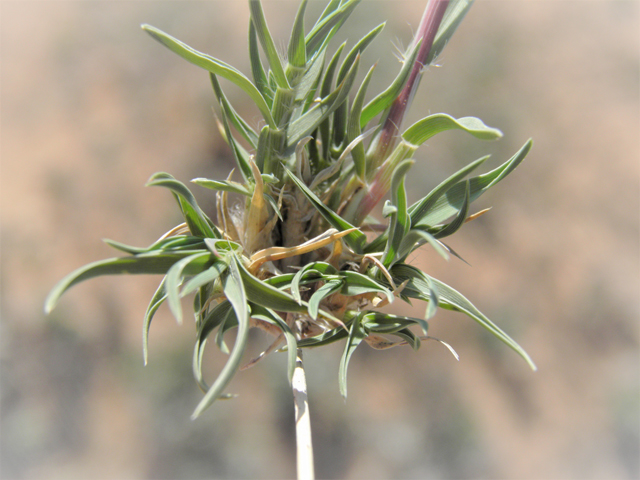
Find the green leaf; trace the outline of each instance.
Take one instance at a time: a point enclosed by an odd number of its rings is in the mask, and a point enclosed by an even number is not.
[[[182,282],[183,278],[183,272],[186,267],[193,262],[199,261],[204,258],[208,259],[211,257],[211,253],[207,251],[203,251],[184,258],[175,263],[168,271],[166,276],[165,289],[167,296],[168,304],[172,313],[179,324],[182,324],[182,310],[180,302],[180,297],[178,289]]]
[[[422,218],[427,214],[441,196],[470,173],[487,160],[490,156],[485,156],[473,162],[456,172],[441,183],[426,196],[411,206],[408,211],[411,217],[411,222],[413,226],[421,222]]]
[[[493,140],[502,137],[502,133],[500,130],[486,126],[480,119],[473,117],[464,117],[457,120],[449,115],[440,113],[428,116],[415,123],[402,134],[402,138],[407,142],[413,145],[417,146],[421,145],[436,134],[447,130],[456,129],[465,131],[477,138],[484,140]]]
[[[402,90],[408,79],[418,54],[420,43],[417,43],[413,48],[408,56],[405,60],[399,73],[387,89],[379,94],[364,107],[360,116],[360,125],[361,129],[365,128],[368,122],[372,120],[375,116],[389,108]]]
[[[201,287],[216,280],[228,267],[228,263],[225,261],[220,259],[216,259],[211,266],[202,272],[196,275],[187,282],[180,293],[180,297],[184,297]]]
[[[329,280],[314,292],[309,301],[309,306],[308,311],[309,315],[313,320],[317,320],[320,302],[329,296],[341,290],[343,282],[343,280],[334,278]]]
[[[339,387],[341,395],[346,399],[347,395],[347,370],[350,359],[355,350],[361,342],[367,335],[362,324],[362,318],[365,312],[361,312],[353,321],[341,360],[339,368]]]
[[[312,276],[316,281],[322,279],[323,274],[335,275],[339,272],[334,267],[327,263],[321,262],[314,262],[316,263],[311,263],[304,266],[294,275],[290,285],[292,297],[302,306],[302,300],[300,290],[300,284],[304,277]]]
[[[328,15],[321,17],[321,19],[312,29],[307,35],[305,41],[306,41],[307,57],[311,57],[320,49],[321,45],[325,43],[332,38],[335,33],[346,20],[361,0],[347,0],[340,7],[332,11]],[[329,5],[325,12],[328,13]]]
[[[390,304],[394,299],[393,293],[387,288],[368,276],[352,271],[341,271],[340,276],[346,281],[344,281],[341,293],[347,296],[353,296],[368,293],[383,293],[386,297]]]
[[[351,69],[344,79],[334,91],[312,107],[303,115],[295,120],[290,124],[288,129],[289,135],[286,153],[292,153],[295,147],[300,140],[308,135],[319,126],[319,124],[340,106],[347,98],[356,76],[359,64],[359,57],[353,64]]]
[[[383,29],[386,23],[382,23],[376,27],[355,44],[346,56],[338,72],[337,79],[338,83],[342,82],[355,61]]]
[[[249,165],[250,161],[250,157],[247,151],[236,142],[232,134],[230,127],[229,120],[233,121],[234,113],[238,124],[237,128],[241,131],[245,121],[239,122],[239,118],[225,97],[215,75],[210,73],[210,78],[217,98],[220,104],[221,110],[221,116],[225,134],[225,140],[230,146],[239,169],[245,181],[252,179],[252,172]],[[257,135],[255,135],[255,140],[257,143]]]
[[[148,361],[148,348],[150,324],[157,310],[166,299],[167,295],[164,288],[166,277],[166,275],[159,285],[146,310],[143,322],[143,355],[144,365],[147,365]]]
[[[236,69],[221,61],[203,53],[199,52],[180,41],[156,28],[146,24],[141,27],[154,38],[178,55],[193,64],[222,77],[230,81],[239,87],[248,94],[254,103],[259,109],[268,125],[275,128],[275,123],[271,115],[270,110],[264,98],[260,92],[249,79]]]
[[[243,185],[236,182],[228,181],[220,181],[203,178],[194,178],[191,182],[203,187],[214,190],[219,191],[224,191],[232,193],[236,193],[247,196],[251,196],[251,192]]]
[[[299,179],[291,172],[285,168],[288,175],[318,212],[322,215],[329,224],[340,231],[343,231],[354,227],[330,209]],[[366,236],[358,230],[355,230],[345,236],[344,239],[355,252],[360,252],[366,240]]]
[[[417,210],[411,209],[412,224],[417,225],[435,225],[445,220],[459,211],[464,201],[465,193],[465,181],[460,181],[446,191],[446,194],[433,198],[436,200],[433,204],[421,217],[417,215]],[[470,202],[475,201],[479,197],[487,190],[496,184],[514,170],[524,159],[531,148],[532,144],[530,139],[517,153],[501,166],[487,173],[469,179],[470,195]]]
[[[392,334],[409,327],[413,325],[420,325],[425,335],[427,334],[428,324],[424,319],[396,315],[379,312],[368,312],[363,319],[363,326],[368,333]]]
[[[346,47],[346,42],[343,42],[336,50],[327,67],[320,88],[320,98],[324,98],[328,97],[332,90],[333,86],[333,78],[342,50]],[[329,154],[331,149],[330,124],[330,118],[327,116],[320,124],[319,128],[321,141],[323,145],[323,157],[326,162],[329,158]]]
[[[127,245],[108,239],[103,239],[104,242],[110,246],[125,253],[133,255],[162,251],[166,251],[177,252],[183,250],[192,250],[202,248],[204,245],[202,237],[197,237],[185,235],[177,235],[160,239],[150,246],[141,248]]]
[[[428,279],[425,273],[414,267],[404,264],[397,264],[389,271],[395,280],[400,283],[405,280],[410,280],[403,291],[404,294],[425,300],[430,300],[433,290],[437,290],[440,306],[446,309],[462,312],[466,314],[515,351],[525,360],[532,369],[536,370],[535,364],[524,350],[502,330],[484,315],[468,300],[456,290],[432,277]]]
[[[426,59],[425,65],[429,65],[437,58],[453,35],[458,26],[472,5],[474,0],[452,0],[446,10],[431,48],[429,54]]]
[[[267,24],[261,4],[259,0],[249,0],[249,5],[251,13],[251,18],[256,30],[258,38],[268,60],[270,68],[273,73],[278,86],[285,89],[291,89],[286,76],[279,56]]]
[[[223,117],[226,118],[247,141],[254,150],[257,147],[258,135],[253,129],[235,110],[224,93],[215,75],[210,72],[210,78],[217,100],[221,107]],[[236,150],[240,151],[240,147],[236,143],[232,136],[227,124],[225,124],[225,129],[226,139],[236,153]]]
[[[198,330],[194,349],[193,362],[192,366],[194,377],[203,391],[208,391],[209,387],[204,380],[202,372],[202,362],[206,341],[211,332],[220,326],[224,325],[229,315],[235,315],[230,302],[228,300],[224,300],[213,308],[201,323]]]
[[[425,242],[429,243],[436,251],[440,256],[446,260],[449,260],[449,255],[446,248],[432,235],[424,230],[412,229],[405,235],[400,244],[397,254],[397,258],[402,259],[407,257],[411,252],[415,250],[416,243],[420,242],[416,248],[418,248]]]
[[[270,309],[267,309],[259,305],[251,304],[252,311],[251,316],[258,319],[265,321],[274,325],[281,329],[284,335],[287,345],[288,358],[287,367],[289,381],[291,384],[295,368],[296,360],[297,342],[295,336],[290,328],[277,313]]]
[[[216,379],[194,411],[192,418],[196,418],[218,398],[231,380],[239,367],[241,359],[245,349],[249,330],[249,314],[247,302],[247,298],[237,262],[232,262],[228,271],[223,280],[223,286],[225,295],[231,304],[235,313],[238,325],[238,330],[236,340],[227,362]]]
[[[347,143],[350,143],[361,135],[360,117],[367,89],[376,65],[371,67],[359,89],[353,102],[347,126]],[[351,153],[354,163],[356,173],[361,180],[365,181],[366,169],[365,151],[362,143],[358,143],[352,150]]]
[[[106,275],[139,274],[166,274],[172,265],[194,252],[182,252],[180,253],[166,253],[143,256],[112,258],[91,263],[76,270],[63,278],[50,292],[45,303],[45,313],[50,313],[53,309],[61,296],[70,288],[78,283],[94,277]],[[197,273],[208,267],[211,258],[203,258],[196,262],[191,263],[185,270],[191,274]]]
[[[290,64],[296,67],[305,67],[307,62],[304,27],[304,15],[307,3],[307,0],[303,0],[300,4],[294,23],[289,43],[288,54],[288,60]]]
[[[465,221],[467,217],[470,203],[469,199],[470,191],[469,183],[468,179],[465,183],[465,190],[464,199],[460,209],[456,216],[449,224],[445,225],[442,229],[435,233],[435,237],[439,239],[453,234],[462,226]]]
[[[397,255],[403,240],[407,234],[410,228],[410,218],[407,212],[407,202],[404,182],[406,174],[415,162],[412,160],[404,160],[396,168],[393,173],[391,184],[392,205],[397,209],[390,216],[389,231],[387,243],[381,262],[387,267],[391,265],[399,259]]]
[[[211,238],[222,238],[221,234],[198,205],[195,198],[186,186],[167,173],[161,172],[153,175],[146,186],[161,186],[170,189],[177,199],[186,222],[192,234],[196,236]]]
[[[237,258],[234,260],[238,267],[249,300],[254,303],[278,311],[301,313],[306,313],[307,307],[303,305],[299,305],[293,297],[286,293],[258,279],[249,273]]]
[[[269,108],[271,108],[274,93],[270,86],[261,61],[259,52],[257,35],[254,24],[251,20],[249,23],[249,54],[250,58],[252,75],[257,88],[265,100]]]

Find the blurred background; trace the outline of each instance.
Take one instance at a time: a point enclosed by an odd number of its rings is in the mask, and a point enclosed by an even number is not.
[[[426,72],[407,124],[432,112],[477,116],[506,134],[499,142],[485,143],[456,132],[442,133],[422,147],[408,184],[412,202],[469,161],[491,152],[489,169],[508,159],[531,136],[536,143],[528,158],[514,173],[474,204],[475,211],[493,205],[493,210],[452,237],[449,244],[473,266],[454,260],[447,263],[427,248],[414,261],[437,278],[457,288],[518,341],[538,363],[534,374],[514,353],[462,314],[437,313],[429,333],[452,344],[461,356],[459,363],[436,342],[425,342],[418,353],[404,347],[381,352],[361,347],[350,364],[348,401],[339,396],[337,374],[342,345],[305,353],[318,478],[374,479],[409,478],[631,479],[640,477],[639,287],[640,125],[640,4],[636,1],[484,1],[476,2],[435,67]],[[195,177],[222,178],[234,163],[215,126],[208,75],[164,49],[138,28],[148,22],[248,73],[246,30],[249,11],[245,1],[63,1],[1,1],[1,212],[2,216],[1,431],[1,475],[3,479],[135,479],[286,478],[295,477],[293,407],[283,355],[276,354],[237,376],[229,389],[240,397],[218,403],[195,422],[188,419],[201,396],[191,374],[193,325],[178,326],[163,306],[151,329],[149,366],[143,367],[141,348],[142,316],[160,278],[146,277],[101,278],[72,288],[49,318],[42,316],[43,298],[60,278],[78,266],[116,254],[99,240],[109,238],[135,245],[148,245],[179,221],[177,208],[166,190],[143,188],[152,173],[165,170],[185,182]],[[395,46],[406,47],[421,17],[425,1],[365,1],[350,18],[341,37],[353,43],[382,20],[389,23],[365,56],[365,64],[380,61],[369,92],[384,89],[399,68]],[[265,0],[264,7],[274,35],[284,47],[298,2]],[[258,124],[258,115],[241,92],[225,83],[227,93],[243,115]],[[247,360],[269,344],[269,339],[257,331],[252,337]],[[214,195],[193,186],[202,207],[213,213]],[[326,3],[312,0],[307,17],[309,26]],[[212,353],[207,362],[212,376],[225,359]]]

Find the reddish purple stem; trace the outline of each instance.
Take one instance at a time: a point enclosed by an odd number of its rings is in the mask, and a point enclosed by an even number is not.
[[[422,40],[416,61],[405,86],[392,105],[376,143],[377,149],[375,156],[379,159],[384,159],[393,146],[406,111],[418,86],[427,59],[437,32],[450,0],[430,0],[425,10],[418,29],[413,41],[413,45]]]

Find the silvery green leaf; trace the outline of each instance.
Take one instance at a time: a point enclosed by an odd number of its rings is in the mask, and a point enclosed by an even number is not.
[[[263,97],[267,105],[267,109],[271,109],[273,98],[274,93],[270,86],[260,58],[257,34],[253,21],[249,21],[249,53],[251,65],[251,70],[255,85]]]
[[[206,215],[199,207],[193,195],[186,186],[167,173],[161,172],[153,175],[146,186],[161,186],[170,189],[177,199],[183,214],[185,220],[192,234],[196,236],[211,238],[222,238],[221,234]]]
[[[185,250],[189,250],[200,249],[204,247],[203,238],[185,235],[178,235],[164,238],[155,242],[151,246],[142,248],[130,246],[110,239],[102,239],[105,243],[114,248],[128,254],[135,255],[160,251],[170,252],[175,252]]]
[[[435,233],[436,238],[440,239],[450,235],[456,232],[460,228],[467,218],[470,201],[469,197],[470,193],[469,181],[467,180],[465,183],[465,193],[463,201],[459,211],[454,219],[448,224],[442,227],[439,231]]]
[[[326,283],[316,290],[309,300],[308,307],[308,311],[309,315],[312,319],[317,320],[320,302],[329,296],[341,290],[343,284],[343,280],[338,278],[333,278],[326,281]]]
[[[431,226],[442,222],[459,211],[464,201],[465,193],[465,181],[460,181],[448,189],[445,194],[437,197],[428,210],[424,209],[419,209],[424,212],[422,216],[418,216],[418,210],[411,210],[412,223],[415,225],[424,225]],[[479,197],[487,190],[504,178],[516,168],[525,158],[532,146],[532,142],[530,139],[517,153],[501,166],[487,173],[469,179],[470,197],[470,202],[475,201]]]
[[[322,17],[307,35],[305,39],[308,57],[312,57],[319,49],[321,45],[327,42],[335,33],[346,20],[361,0],[347,0],[330,13],[326,10],[327,15]]]
[[[159,285],[155,293],[151,299],[144,316],[143,325],[143,355],[144,365],[147,365],[148,361],[148,348],[150,324],[157,310],[166,299],[167,297],[164,287],[166,276],[165,276]]]
[[[193,357],[193,361],[192,365],[194,377],[203,391],[209,390],[209,387],[204,380],[202,370],[202,362],[205,344],[208,337],[215,329],[224,324],[229,315],[236,316],[230,303],[227,299],[218,304],[208,313],[199,326],[197,333]]]
[[[210,79],[217,99],[222,111],[223,116],[229,121],[250,145],[254,149],[257,147],[258,135],[253,129],[236,111],[228,100],[219,83],[215,74],[210,73]],[[226,139],[235,152],[240,151],[240,147],[236,144],[227,125],[225,125]]]
[[[382,264],[388,267],[398,260],[397,255],[403,240],[410,228],[410,218],[407,212],[407,202],[404,182],[406,174],[415,162],[412,160],[404,160],[396,168],[393,173],[391,184],[391,194],[392,198],[391,202],[396,210],[390,214],[389,226],[387,244],[381,260]]]
[[[228,300],[232,305],[238,325],[238,331],[233,348],[225,365],[218,376],[194,411],[192,418],[196,418],[218,398],[223,392],[240,366],[241,357],[244,352],[248,336],[249,328],[249,312],[247,302],[247,297],[238,266],[238,261],[231,263],[228,271],[224,277],[223,282],[223,287],[225,295]]]
[[[287,367],[289,383],[291,383],[296,363],[296,358],[297,342],[295,336],[288,325],[282,319],[277,313],[270,309],[267,309],[258,305],[252,304],[252,310],[251,317],[259,319],[271,323],[281,329],[284,335],[287,346],[288,358]]]
[[[307,3],[307,0],[302,0],[295,18],[289,43],[288,54],[288,62],[295,67],[305,67],[307,62],[304,26],[304,15]]]
[[[361,342],[367,335],[362,323],[362,318],[365,312],[363,312],[354,319],[350,329],[349,334],[341,360],[339,368],[339,387],[341,395],[346,399],[347,395],[347,370],[350,359],[355,350]]]
[[[371,78],[376,65],[373,65],[370,69],[364,79],[354,99],[349,116],[347,127],[347,143],[350,143],[361,135],[360,119],[366,93]],[[359,178],[364,181],[366,174],[366,163],[364,146],[359,142],[351,152],[355,167],[355,171]]]
[[[402,138],[411,145],[419,146],[438,133],[449,130],[456,129],[465,131],[477,138],[484,140],[494,140],[502,137],[502,131],[485,125],[480,119],[473,117],[465,117],[456,119],[449,115],[440,113],[428,116],[415,123],[402,134]]]
[[[243,185],[236,182],[228,181],[220,181],[203,178],[194,178],[191,182],[203,187],[214,190],[221,191],[226,191],[232,193],[236,193],[247,196],[251,196],[251,192]]]
[[[354,227],[326,206],[306,185],[285,167],[285,171],[313,206],[325,219],[329,224],[340,231],[347,230]],[[346,235],[344,239],[354,251],[359,252],[366,241],[366,237],[362,232],[355,230]]]
[[[281,60],[270,32],[259,0],[249,0],[249,4],[251,15],[251,20],[255,27],[258,38],[268,60],[270,68],[279,87],[287,89],[291,88],[287,79]]]
[[[485,156],[469,164],[452,175],[442,182],[426,196],[411,206],[408,210],[411,217],[411,222],[413,226],[421,222],[422,218],[426,215],[435,204],[440,197],[489,158],[489,156]]]
[[[375,116],[389,108],[405,86],[418,54],[420,43],[419,41],[413,48],[405,60],[399,73],[389,87],[384,91],[379,94],[366,105],[362,110],[360,117],[360,127],[365,128],[368,122],[370,122]]]
[[[153,255],[113,258],[90,263],[76,270],[65,277],[52,289],[45,302],[45,313],[50,313],[53,309],[62,295],[70,288],[78,283],[94,277],[106,275],[155,274],[166,274],[172,265],[194,252],[182,252],[180,253],[162,253]],[[208,267],[212,259],[210,255],[209,258],[200,258],[197,262],[193,262],[185,269],[191,274],[198,273]]]
[[[165,290],[169,306],[172,313],[180,325],[182,322],[182,310],[180,302],[179,286],[182,284],[183,278],[183,272],[187,266],[193,262],[196,262],[202,259],[208,259],[211,257],[211,253],[207,251],[196,253],[180,260],[171,266],[166,275]]]
[[[149,25],[142,25],[142,28],[154,38],[174,52],[191,63],[228,80],[235,84],[247,93],[260,111],[268,125],[275,126],[270,110],[264,98],[260,92],[249,79],[236,69],[225,63],[208,55],[201,53],[162,31]]]
[[[466,314],[519,354],[533,370],[537,370],[535,365],[527,353],[520,346],[495,324],[485,316],[467,299],[454,289],[432,277],[428,280],[425,273],[414,267],[404,264],[395,264],[390,271],[395,281],[401,283],[406,280],[410,280],[403,291],[406,295],[430,301],[433,289],[429,285],[434,285],[437,292],[441,308],[462,312]]]
[[[216,259],[211,266],[202,272],[196,275],[187,282],[180,293],[180,297],[183,297],[191,293],[205,285],[214,281],[228,268],[228,263],[220,259]]]

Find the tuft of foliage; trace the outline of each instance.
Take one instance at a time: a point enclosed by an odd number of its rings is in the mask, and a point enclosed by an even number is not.
[[[159,274],[164,276],[145,313],[143,351],[146,364],[150,321],[165,301],[179,323],[183,318],[181,299],[192,294],[196,333],[193,363],[194,378],[205,393],[193,416],[198,416],[217,399],[227,397],[226,387],[240,367],[250,328],[260,328],[277,336],[265,354],[277,349],[288,352],[288,376],[292,377],[298,348],[317,347],[345,339],[346,343],[339,370],[339,391],[347,395],[347,364],[362,340],[377,349],[408,344],[416,350],[427,336],[429,320],[439,307],[464,313],[505,343],[536,369],[526,352],[458,291],[406,262],[412,252],[426,244],[445,259],[457,255],[442,240],[483,212],[470,216],[470,204],[514,170],[531,150],[531,140],[502,165],[486,173],[470,177],[489,157],[482,157],[450,176],[414,204],[408,205],[404,182],[418,147],[443,130],[460,130],[482,140],[499,139],[503,134],[474,117],[454,118],[445,114],[430,115],[398,133],[401,117],[393,118],[394,104],[410,86],[411,77],[436,58],[471,5],[469,0],[450,1],[434,38],[418,38],[406,52],[404,62],[392,84],[368,101],[367,89],[376,65],[369,68],[358,85],[362,54],[385,25],[376,26],[347,52],[344,42],[331,55],[328,49],[332,38],[361,0],[331,0],[310,30],[304,31],[305,0],[300,3],[285,58],[277,52],[259,0],[250,0],[249,47],[252,79],[226,63],[194,49],[153,26],[141,26],[148,34],[184,59],[208,71],[219,108],[219,127],[236,160],[239,180],[234,180],[232,171],[226,180],[193,179],[194,184],[215,191],[217,206],[215,223],[198,205],[188,187],[165,172],[153,175],[147,185],[166,188],[172,193],[185,220],[147,248],[132,247],[111,240],[106,243],[127,255],[90,264],[66,276],[50,293],[44,309],[50,313],[63,293],[74,285],[92,277],[117,274]],[[244,90],[261,114],[265,124],[258,132],[231,106],[220,84],[221,77]],[[209,338],[229,357],[226,364],[211,386],[202,375],[203,352]],[[394,315],[378,310],[398,298],[409,303],[412,298],[427,302],[425,319]],[[383,209],[384,224],[368,215],[387,193],[391,194]],[[230,351],[226,344],[225,335],[234,329],[236,338]],[[240,204],[233,204],[230,195],[241,198]]]

